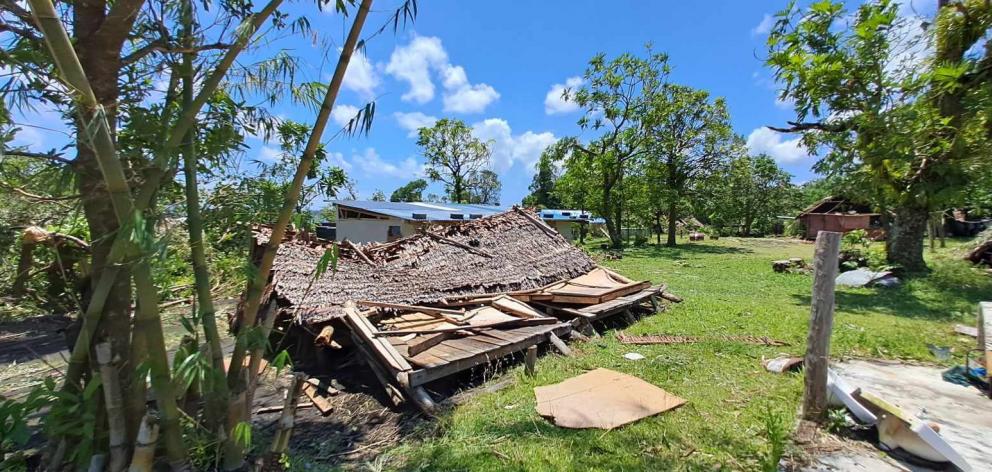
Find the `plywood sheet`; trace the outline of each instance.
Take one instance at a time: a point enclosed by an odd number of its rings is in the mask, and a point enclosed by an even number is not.
[[[687,402],[639,378],[607,369],[600,368],[553,385],[534,388],[537,401],[536,411],[541,415],[548,418],[558,426],[569,428],[589,428],[612,429],[637,420],[676,408]]]

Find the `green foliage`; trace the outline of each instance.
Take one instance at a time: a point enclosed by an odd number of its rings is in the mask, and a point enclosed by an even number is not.
[[[423,201],[423,193],[426,189],[428,184],[424,179],[416,179],[396,189],[390,196],[390,202],[416,202]]]
[[[36,388],[31,390],[25,398],[19,400],[7,398],[0,394],[0,470],[16,470],[27,465],[23,464],[26,458],[21,454],[27,445],[31,435],[29,427],[29,422],[31,415],[37,413],[40,409],[48,404],[50,397],[45,388]]]
[[[426,160],[426,175],[432,181],[444,183],[450,200],[455,203],[468,203],[485,191],[487,197],[492,190],[492,178],[481,175],[489,165],[493,145],[482,141],[472,135],[471,128],[460,120],[446,118],[437,121],[432,127],[421,128],[418,132],[417,144]],[[486,189],[479,186],[489,185]],[[494,177],[494,173],[487,171]]]
[[[915,270],[922,267],[921,225],[915,223],[930,209],[961,204],[968,199],[963,193],[979,168],[988,170],[992,124],[988,103],[992,95],[992,74],[979,72],[992,57],[988,45],[984,56],[966,53],[971,47],[980,47],[992,29],[992,5],[982,1],[948,2],[938,8],[935,28],[925,29],[898,14],[898,3],[888,0],[868,1],[849,11],[840,1],[822,0],[804,9],[794,2],[778,15],[768,40],[768,63],[782,87],[780,97],[795,102],[796,119],[786,131],[801,132],[805,146],[822,152],[814,169],[829,176],[841,176],[874,193],[874,203],[896,209],[890,259]],[[904,51],[926,51],[926,57],[914,57]]]
[[[373,193],[370,198],[371,201],[377,201],[382,202],[386,201],[385,193],[381,190],[377,189]]]
[[[484,169],[473,176],[468,183],[469,192],[468,203],[495,205],[499,205],[502,185],[497,174],[490,170]]]
[[[80,467],[88,466],[90,457],[98,444],[106,439],[102,437],[95,437],[97,430],[97,419],[99,404],[94,396],[101,392],[100,387],[101,383],[98,376],[94,376],[78,394],[61,390],[53,378],[47,378],[43,384],[37,388],[41,391],[40,395],[47,398],[51,410],[41,419],[46,434],[50,437],[62,437],[74,447],[68,448],[67,459]]]
[[[763,434],[768,443],[768,449],[761,461],[761,469],[765,472],[777,472],[779,469],[779,463],[784,453],[789,436],[788,419],[782,411],[774,408],[771,404],[766,404],[763,413]]]
[[[556,184],[560,177],[556,162],[561,162],[570,150],[567,141],[560,140],[544,150],[535,166],[536,172],[529,187],[530,194],[524,197],[522,202],[524,206],[540,208],[562,208],[561,198],[556,194]]]

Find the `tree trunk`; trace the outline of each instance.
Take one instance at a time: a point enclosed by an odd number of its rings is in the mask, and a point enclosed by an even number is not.
[[[888,235],[887,258],[889,263],[897,265],[910,272],[917,272],[926,270],[926,265],[923,257],[924,249],[924,239],[927,231],[928,217],[928,211],[924,206],[911,204],[897,206],[894,211],[895,215],[891,225],[891,229]]]
[[[656,243],[659,247],[661,244],[661,236],[662,232],[661,217],[662,216],[660,212],[655,212],[655,223],[656,239]]]
[[[669,230],[668,232],[666,246],[671,247],[675,247],[677,243],[676,240],[677,216],[677,201],[673,199],[669,204],[668,213],[668,224]]]
[[[11,295],[15,298],[19,298],[25,294],[29,277],[33,263],[33,255],[36,244],[32,241],[28,241],[28,238],[24,237],[21,242],[21,246],[15,278],[11,291]]]

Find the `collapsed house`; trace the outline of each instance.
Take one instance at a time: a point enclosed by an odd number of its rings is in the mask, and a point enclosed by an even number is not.
[[[632,281],[598,266],[592,259],[541,220],[523,209],[516,209],[456,225],[434,226],[414,235],[383,244],[355,245],[345,241],[339,244],[336,263],[317,278],[317,268],[328,249],[323,243],[305,234],[288,233],[276,256],[265,301],[299,350],[353,343],[364,356],[391,397],[405,396],[427,411],[434,406],[423,384],[492,361],[543,342],[559,343],[576,329],[591,331],[591,322],[614,314],[657,311],[659,298],[678,299],[664,292],[665,287]],[[259,255],[271,232],[260,227],[255,234],[255,255]]]
[[[831,231],[845,233],[859,229],[865,230],[872,239],[883,239],[885,235],[881,222],[881,214],[872,212],[870,206],[850,201],[841,197],[829,196],[811,205],[801,212],[796,218],[802,225],[804,229],[804,239],[814,240],[820,231]]]

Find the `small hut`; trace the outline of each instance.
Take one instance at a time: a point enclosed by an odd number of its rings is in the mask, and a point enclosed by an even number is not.
[[[872,212],[868,205],[854,202],[842,197],[830,196],[815,203],[804,210],[796,217],[803,226],[805,239],[815,239],[819,231],[830,231],[844,233],[859,229],[866,230],[871,238],[878,239],[885,236],[881,223],[881,214]]]

